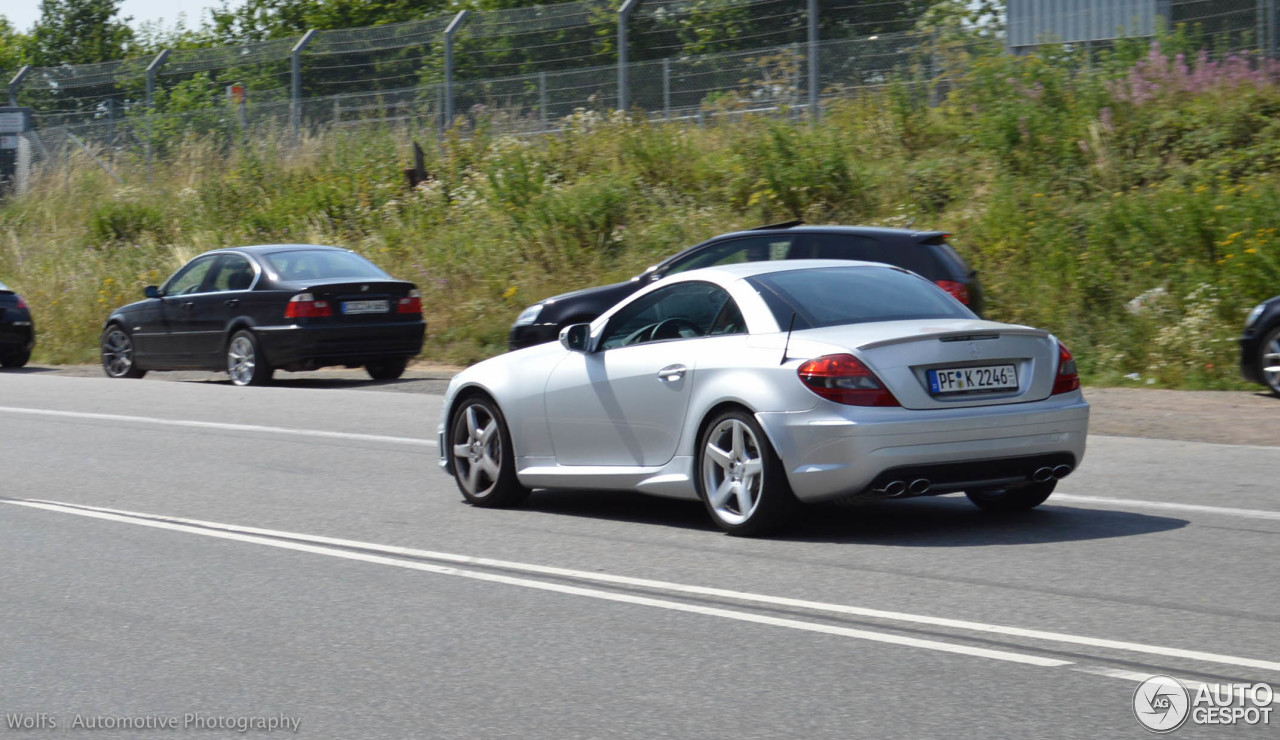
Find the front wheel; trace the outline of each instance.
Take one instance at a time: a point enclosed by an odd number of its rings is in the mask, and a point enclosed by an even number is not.
[[[393,359],[366,363],[365,367],[366,371],[373,380],[392,380],[400,378],[406,370],[408,360],[404,359]]]
[[[1275,395],[1280,395],[1280,325],[1271,329],[1266,335],[1260,347],[1257,360],[1258,375]]]
[[[227,368],[231,381],[238,386],[258,386],[270,384],[274,370],[267,363],[255,335],[251,331],[243,330],[233,335],[227,346]]]
[[[1034,483],[1016,488],[1000,489],[978,489],[966,492],[966,496],[976,505],[985,511],[1002,513],[1026,511],[1039,506],[1053,493],[1057,484],[1056,479],[1051,481]]]
[[[103,334],[100,344],[102,366],[106,375],[113,378],[120,378],[141,379],[147,372],[139,368],[135,361],[135,353],[131,335],[120,326],[113,323]]]
[[[745,411],[731,410],[718,415],[706,428],[699,441],[697,490],[716,525],[729,534],[739,536],[757,536],[775,532],[787,523],[797,506],[797,502],[786,478],[782,464],[757,421]]]
[[[494,402],[482,396],[473,396],[461,402],[454,413],[450,426],[449,442],[452,450],[452,464],[455,480],[466,501],[473,505],[488,508],[504,508],[514,506],[526,498],[529,491],[520,484],[516,476],[512,443],[504,418]]]

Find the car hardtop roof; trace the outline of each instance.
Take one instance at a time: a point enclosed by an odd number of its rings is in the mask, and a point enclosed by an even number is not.
[[[950,232],[940,231],[925,231],[888,227],[836,225],[780,225],[776,227],[767,226],[721,234],[687,248],[658,263],[655,267],[660,267],[694,251],[715,243],[734,238],[775,235],[808,234],[845,234],[872,237],[892,237],[922,242],[926,240],[949,236]]]
[[[349,249],[327,245],[295,244],[262,244],[220,248],[216,250],[212,250],[207,253],[234,252],[245,252],[253,254],[265,254],[277,252],[315,250],[350,251]]]
[[[765,274],[828,268],[883,268],[906,272],[903,268],[883,263],[853,260],[819,259],[795,259],[751,262],[712,266],[680,273],[673,278],[703,279],[716,278],[728,282]]]

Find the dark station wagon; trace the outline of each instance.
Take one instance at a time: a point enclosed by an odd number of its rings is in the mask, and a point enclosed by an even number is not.
[[[549,298],[522,311],[509,332],[508,346],[512,350],[556,340],[562,327],[591,321],[618,302],[660,278],[694,269],[738,262],[796,259],[843,259],[886,263],[915,272],[938,285],[980,316],[983,308],[982,291],[975,272],[947,242],[946,232],[857,226],[806,226],[798,222],[789,222],[721,235],[687,249],[649,268],[627,282],[592,288]]]

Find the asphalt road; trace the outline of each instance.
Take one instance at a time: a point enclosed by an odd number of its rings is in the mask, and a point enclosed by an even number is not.
[[[434,431],[441,399],[429,393],[396,393],[398,384],[347,386],[321,379],[253,389],[212,383],[130,382],[32,372],[0,375],[0,689],[0,736],[233,737],[267,734],[253,724],[299,722],[271,732],[315,738],[692,738],[1147,737],[1130,708],[1140,680],[1159,673],[1194,682],[1280,682],[1280,601],[1273,575],[1280,549],[1280,504],[1274,484],[1280,448],[1097,435],[1082,466],[1044,507],[1021,517],[991,518],[957,497],[811,509],[784,538],[743,541],[714,532],[699,505],[616,493],[540,493],[519,511],[468,508],[435,463]],[[1183,726],[1176,737],[1274,737],[1280,716],[1267,727]],[[150,723],[174,729],[108,729]]]

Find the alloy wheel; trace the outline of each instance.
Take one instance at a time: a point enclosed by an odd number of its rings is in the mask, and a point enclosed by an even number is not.
[[[499,422],[483,403],[473,403],[465,408],[458,416],[454,423],[452,451],[458,482],[470,496],[481,499],[492,493],[499,481],[503,459],[502,436],[499,432]]]
[[[246,336],[238,335],[232,339],[228,348],[227,358],[228,362],[228,372],[233,383],[241,386],[248,385],[253,378],[256,365],[256,356],[253,344]]]
[[[730,418],[722,421],[708,434],[703,463],[703,486],[710,507],[716,516],[728,524],[736,525],[748,521],[759,504],[763,483],[764,466],[760,444],[750,427],[738,419]]]
[[[132,342],[128,334],[122,329],[114,326],[107,334],[102,343],[102,358],[104,367],[108,375],[112,377],[127,377],[134,368],[133,356],[134,352]]]
[[[1280,394],[1280,331],[1273,331],[1267,338],[1262,349],[1261,368],[1263,379],[1273,392]]]

